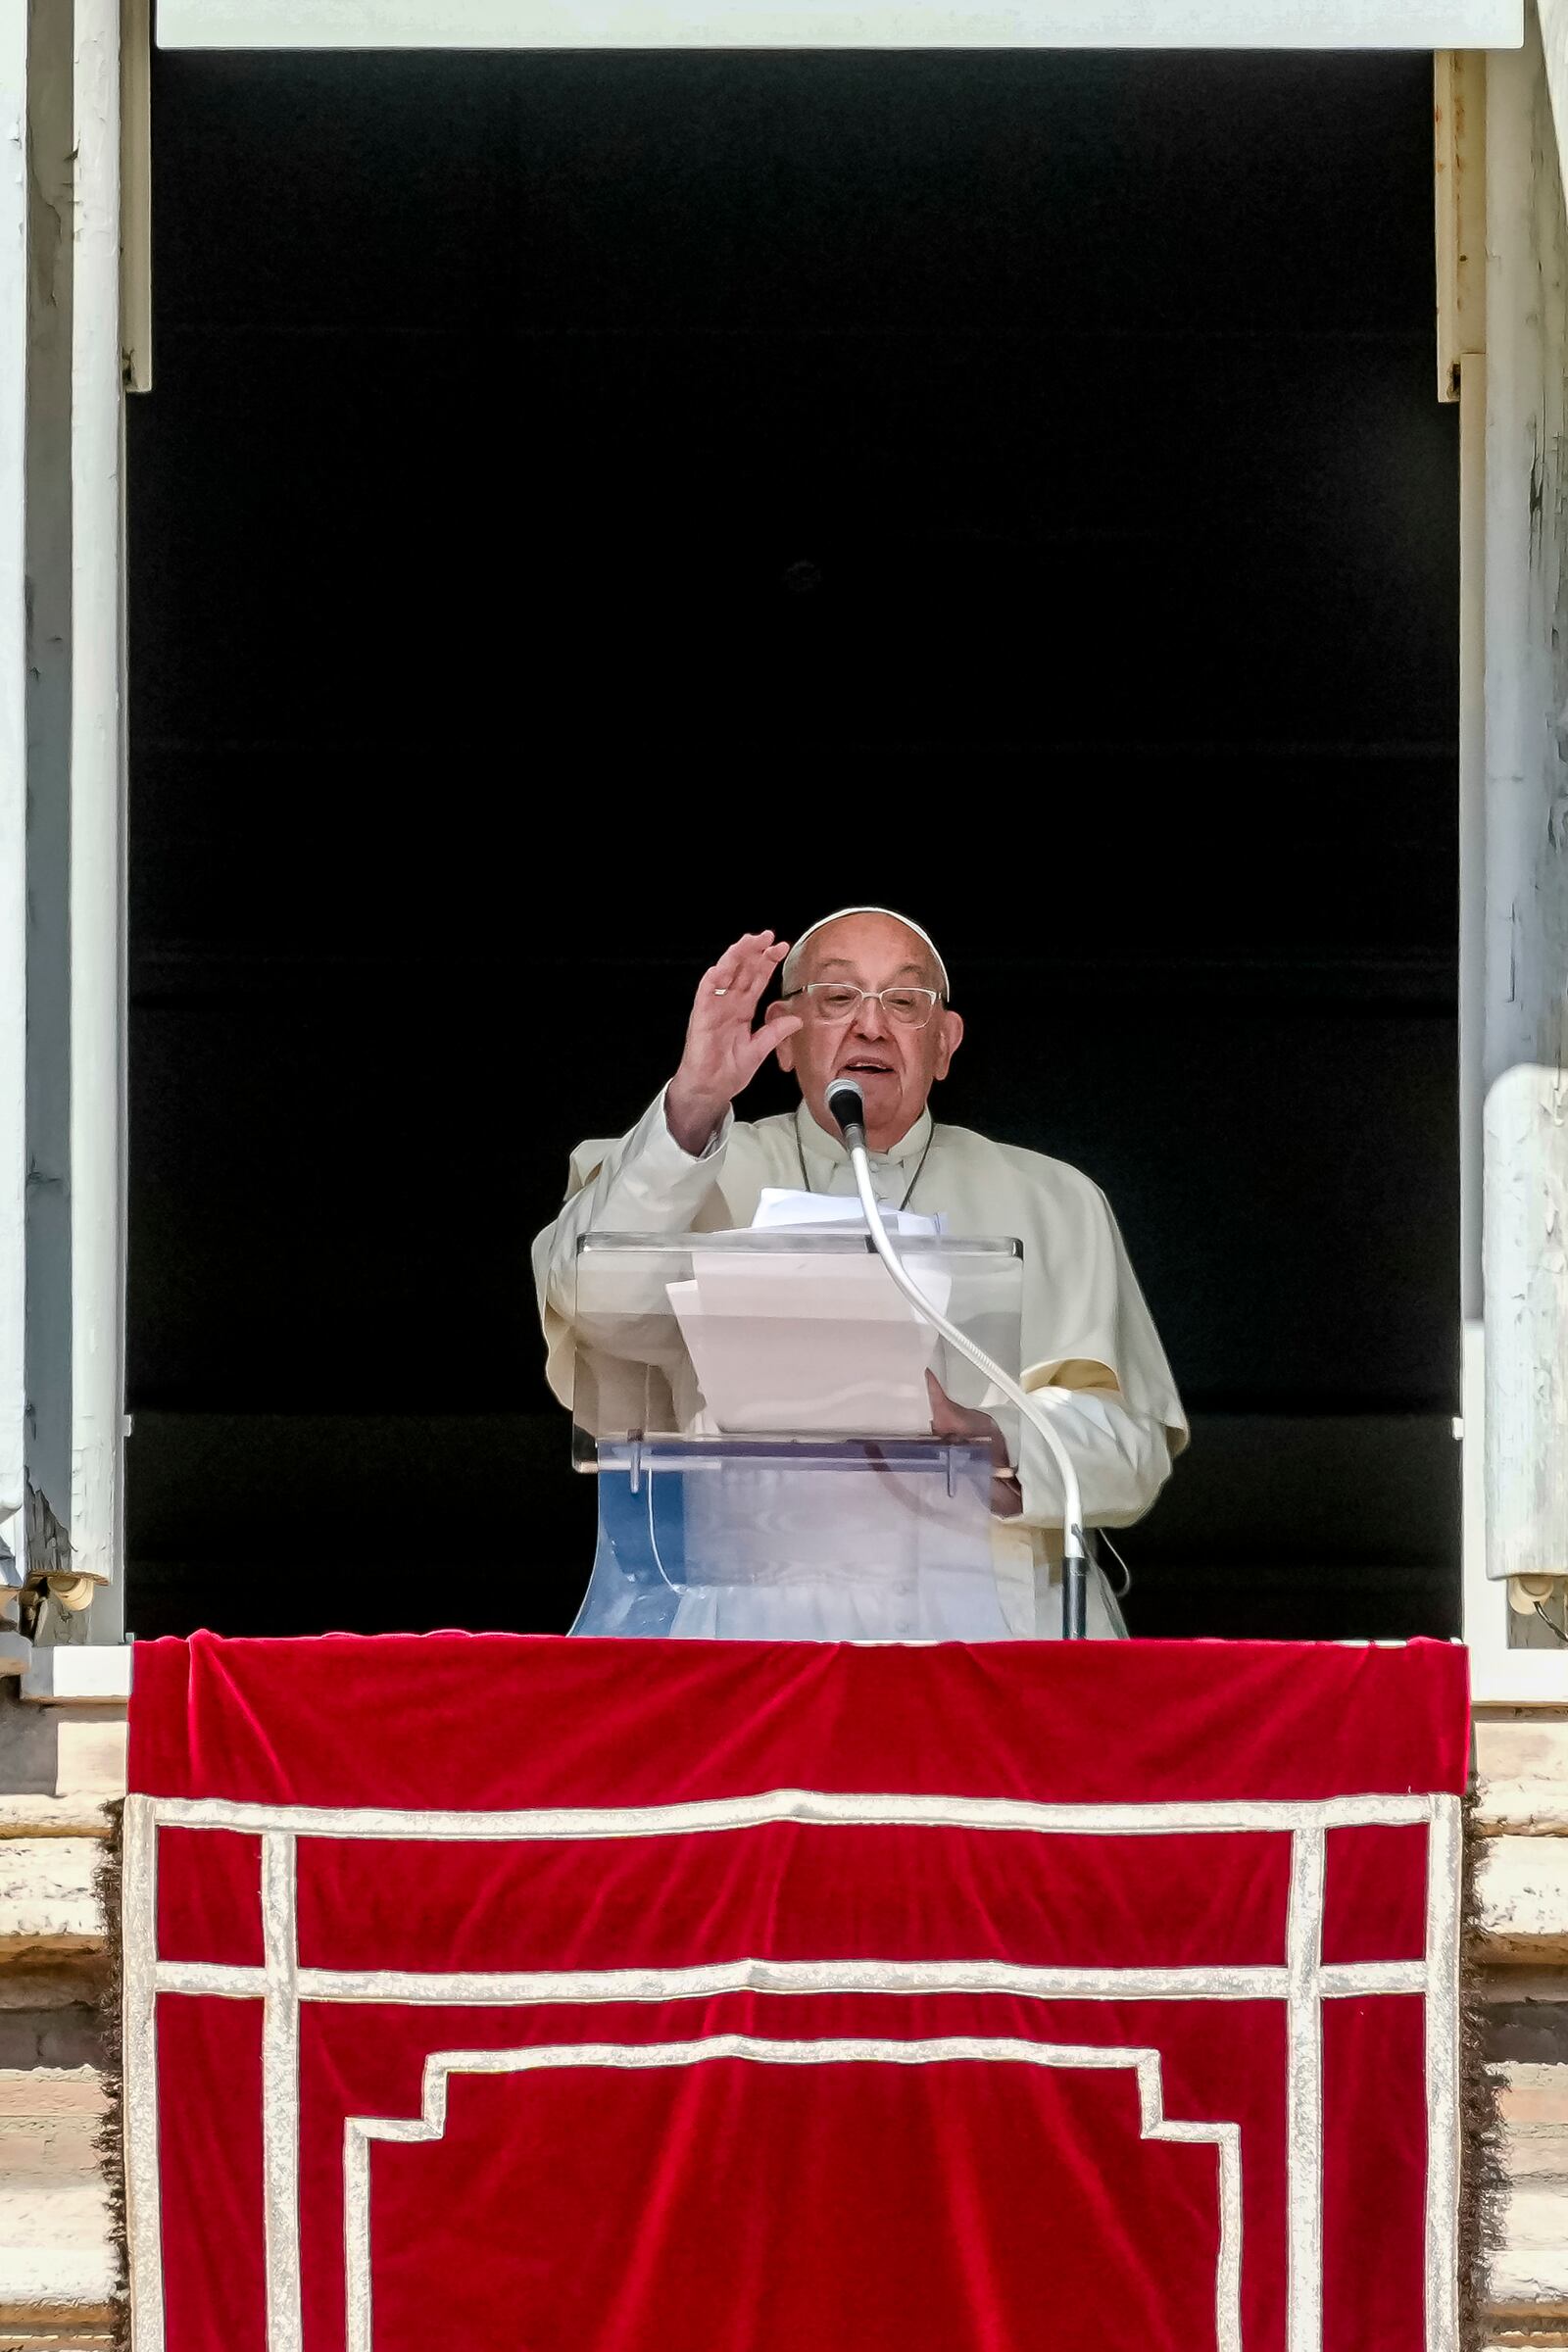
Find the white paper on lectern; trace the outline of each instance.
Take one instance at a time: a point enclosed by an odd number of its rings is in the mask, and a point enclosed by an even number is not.
[[[923,1374],[932,1362],[938,1335],[903,1298],[875,1257],[824,1260],[805,1252],[739,1258],[694,1250],[691,1280],[668,1285],[668,1298],[681,1328],[711,1425],[722,1432],[790,1435],[813,1432],[905,1435],[929,1434],[932,1413]],[[953,1282],[944,1268],[914,1260],[909,1273],[937,1312],[946,1313]]]
[[[864,1214],[857,1195],[825,1195],[769,1186],[761,1191],[751,1230],[808,1230],[823,1226],[857,1226],[865,1231]],[[946,1231],[946,1217],[940,1212],[929,1215],[884,1205],[883,1226],[893,1235],[936,1237]]]

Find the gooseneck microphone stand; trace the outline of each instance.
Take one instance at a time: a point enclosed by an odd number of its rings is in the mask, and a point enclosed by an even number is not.
[[[1015,1405],[1043,1439],[1057,1468],[1062,1482],[1064,1553],[1061,1632],[1067,1641],[1087,1638],[1087,1569],[1080,1484],[1069,1452],[1044,1408],[982,1348],[932,1305],[906,1271],[886,1230],[872,1185],[863,1126],[863,1093],[857,1083],[843,1079],[828,1090],[827,1106],[849,1150],[858,1196],[874,1247],[896,1286],[926,1322],[932,1325],[984,1376]]]

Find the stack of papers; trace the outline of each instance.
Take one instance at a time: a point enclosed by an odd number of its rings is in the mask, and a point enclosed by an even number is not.
[[[939,1334],[901,1295],[881,1261],[872,1254],[828,1259],[803,1251],[732,1256],[695,1248],[689,1280],[666,1286],[706,1404],[705,1422],[722,1434],[790,1435],[824,1433],[900,1436],[930,1433],[931,1410],[924,1375],[933,1362]],[[907,1270],[937,1313],[946,1313],[952,1276],[932,1257],[914,1250]]]
[[[763,1188],[753,1221],[753,1230],[803,1230],[828,1225],[867,1228],[858,1196],[824,1195],[779,1188]],[[893,1236],[937,1236],[947,1229],[942,1214],[926,1215],[887,1205],[882,1210],[884,1228]]]

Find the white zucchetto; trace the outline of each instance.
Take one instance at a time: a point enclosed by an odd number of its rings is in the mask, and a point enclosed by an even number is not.
[[[944,960],[929,934],[921,925],[894,909],[871,906],[856,906],[840,909],[811,923],[794,942],[782,968],[781,985],[787,992],[793,985],[800,956],[810,939],[830,924],[854,915],[878,915],[894,920],[921,941],[929,952],[937,969],[944,999],[951,997],[949,976]]]

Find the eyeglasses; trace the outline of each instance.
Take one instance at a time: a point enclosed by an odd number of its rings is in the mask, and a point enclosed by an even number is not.
[[[786,993],[785,1001],[795,997],[805,997],[807,1016],[827,1023],[844,1022],[858,1015],[864,1002],[878,1002],[889,1019],[906,1028],[918,1029],[927,1025],[941,998],[938,990],[915,987],[898,987],[872,992],[849,984],[818,982]]]

